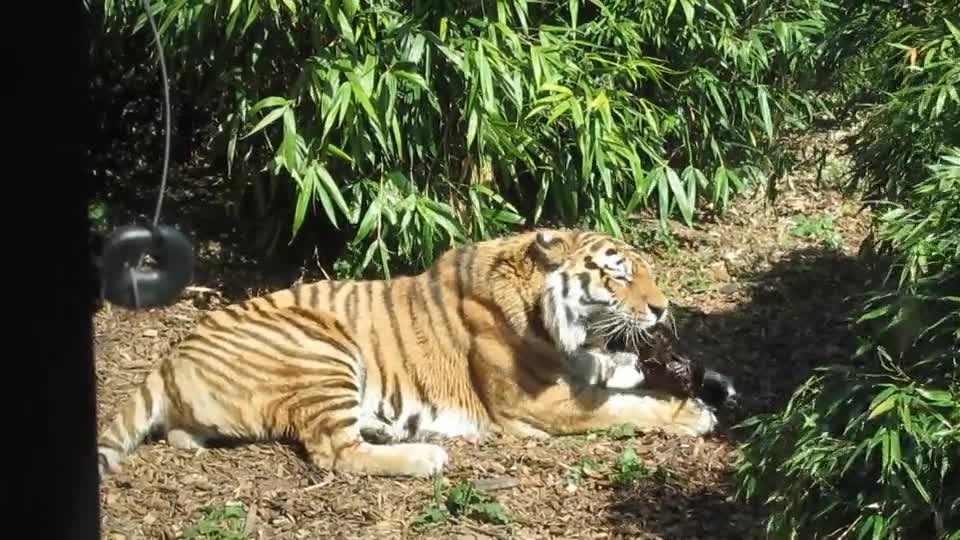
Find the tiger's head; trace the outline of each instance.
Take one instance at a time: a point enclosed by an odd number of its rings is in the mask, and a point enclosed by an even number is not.
[[[652,268],[644,259],[638,250],[627,243],[605,233],[550,230],[540,230],[535,236],[533,248],[548,268],[541,300],[543,321],[554,342],[566,353],[571,353],[587,344],[603,348],[614,342],[622,343],[629,347],[639,345],[647,330],[669,318],[669,301],[663,291],[657,286]]]

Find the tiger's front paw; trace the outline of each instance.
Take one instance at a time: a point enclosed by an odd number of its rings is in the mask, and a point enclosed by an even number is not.
[[[633,389],[642,385],[645,379],[643,373],[633,366],[621,366],[614,367],[606,381],[606,387],[613,389]]]
[[[414,443],[401,445],[404,451],[408,453],[409,460],[408,465],[408,472],[414,476],[418,476],[422,477],[435,475],[441,473],[449,462],[449,458],[445,449],[437,445],[432,444]]]
[[[605,387],[613,389],[634,389],[642,385],[645,379],[643,372],[637,368],[639,358],[635,353],[620,351],[609,354],[607,370],[605,376]]]

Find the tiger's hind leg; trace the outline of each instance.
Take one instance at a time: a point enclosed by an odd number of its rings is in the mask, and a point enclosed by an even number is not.
[[[287,345],[277,350],[275,361],[293,367],[296,376],[285,380],[275,379],[270,383],[270,399],[262,408],[267,431],[273,435],[291,436],[301,442],[314,465],[335,471],[380,476],[429,476],[442,470],[448,460],[446,451],[437,445],[408,443],[377,445],[364,441],[361,404],[366,380],[366,367],[362,352],[351,332],[328,312],[292,307],[275,315],[295,324],[305,338],[295,346]]]
[[[447,452],[441,447],[433,444],[415,443],[394,443],[392,439],[387,439],[378,444],[369,443],[363,435],[357,418],[360,412],[358,403],[352,402],[350,407],[338,411],[320,406],[313,410],[305,411],[305,416],[314,419],[301,427],[300,437],[311,460],[316,466],[341,472],[379,476],[402,476],[427,477],[441,472],[448,462]]]

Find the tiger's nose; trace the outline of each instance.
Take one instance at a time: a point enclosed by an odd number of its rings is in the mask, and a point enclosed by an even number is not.
[[[651,312],[658,321],[662,320],[663,316],[666,311],[667,307],[666,305],[656,306],[658,305],[649,304],[648,307]]]

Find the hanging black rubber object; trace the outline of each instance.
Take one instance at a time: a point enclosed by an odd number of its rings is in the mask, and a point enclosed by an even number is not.
[[[172,227],[163,225],[155,226],[128,225],[115,230],[104,242],[100,262],[101,285],[103,297],[111,303],[134,309],[168,306],[174,303],[193,277],[194,257],[193,246],[187,237]],[[157,269],[145,270],[138,267],[147,254],[156,261]]]

